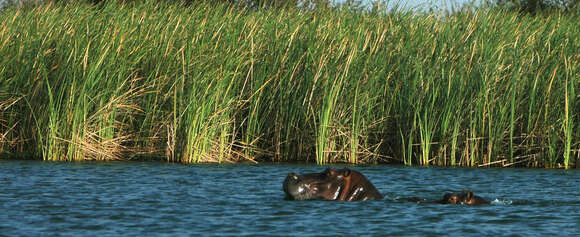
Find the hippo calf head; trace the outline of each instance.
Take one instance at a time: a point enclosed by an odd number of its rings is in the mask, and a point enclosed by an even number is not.
[[[446,193],[441,201],[442,204],[458,204],[462,203],[462,198],[460,195],[451,193]]]
[[[283,182],[283,191],[285,192],[287,200],[330,200],[353,201],[376,199],[380,199],[383,197],[364,175],[356,171],[347,168],[340,170],[336,170],[329,168],[320,173],[310,173],[299,175],[295,173],[290,173]]]
[[[478,196],[474,195],[472,191],[470,189],[469,191],[463,190],[461,194],[446,193],[440,203],[445,204],[462,204],[473,205],[488,204],[490,203],[486,200]]]
[[[474,195],[472,191],[470,189],[469,191],[463,190],[461,195],[463,203],[469,205],[474,205],[489,204],[489,202],[481,197]]]

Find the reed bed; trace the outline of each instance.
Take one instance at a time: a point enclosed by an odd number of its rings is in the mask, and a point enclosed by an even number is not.
[[[289,8],[254,10],[217,4],[200,3],[185,5],[161,1],[141,3],[107,3],[99,6],[85,3],[55,4],[50,2],[29,7],[6,9],[0,16],[0,153],[62,161],[156,158],[174,162],[303,161],[319,163],[400,163],[408,165],[477,166],[576,167],[580,156],[580,14],[578,10],[564,14],[557,12],[525,15],[496,8],[467,10],[445,15],[396,11],[386,13],[338,8],[311,10]]]

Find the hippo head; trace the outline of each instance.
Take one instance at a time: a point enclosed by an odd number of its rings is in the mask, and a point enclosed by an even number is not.
[[[440,203],[445,204],[463,204],[472,205],[489,204],[489,202],[482,198],[473,194],[474,193],[470,190],[463,190],[461,194],[447,193],[444,196]]]
[[[472,191],[473,190],[463,190],[461,195],[462,203],[470,205],[474,205],[489,204],[489,202],[483,198],[475,195],[474,194]]]
[[[443,198],[440,202],[443,204],[458,204],[462,203],[464,198],[460,195],[452,193],[446,193]]]
[[[287,200],[330,200],[353,201],[376,199],[380,199],[383,197],[364,175],[356,171],[347,168],[340,170],[336,170],[329,168],[320,173],[311,173],[299,175],[295,173],[290,173],[283,182],[283,191],[285,192]]]
[[[350,169],[339,170],[339,171],[329,168],[327,168],[323,173],[311,173],[299,175],[295,173],[289,173],[283,183],[283,189],[286,194],[286,200],[300,200],[323,199],[327,199],[336,200],[339,196],[341,190],[345,183],[345,178],[349,177],[351,173]]]

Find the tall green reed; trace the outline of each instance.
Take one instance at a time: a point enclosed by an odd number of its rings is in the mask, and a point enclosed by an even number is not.
[[[527,16],[494,8],[462,11],[444,16],[400,11],[384,13],[335,8],[312,10],[286,8],[254,10],[225,5],[200,3],[188,6],[166,2],[148,1],[144,3],[107,3],[98,7],[80,2],[64,5],[48,3],[29,8],[9,9],[0,15],[0,151],[17,152],[27,150],[47,160],[128,159],[145,156],[161,157],[169,161],[190,163],[250,160],[338,162],[359,163],[398,162],[410,165],[522,166],[573,167],[580,148],[578,122],[578,38],[580,31],[575,27],[578,11],[565,14],[550,13]]]

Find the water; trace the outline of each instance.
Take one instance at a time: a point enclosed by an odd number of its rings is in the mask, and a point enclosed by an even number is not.
[[[368,166],[350,167],[365,174],[385,196],[384,200],[348,203],[324,201],[285,201],[281,183],[288,172],[321,172],[325,167],[300,165],[186,165],[149,162],[63,163],[24,161],[0,161],[0,236],[205,236],[209,235],[242,236],[300,236],[413,235],[430,236],[456,234],[479,236],[505,235],[538,236],[571,236],[580,234],[580,170],[574,170],[431,168],[389,166]],[[478,195],[492,201],[492,205],[478,206],[405,203],[402,198],[415,196],[433,200],[440,199],[445,192],[458,192],[462,189],[471,189]]]

